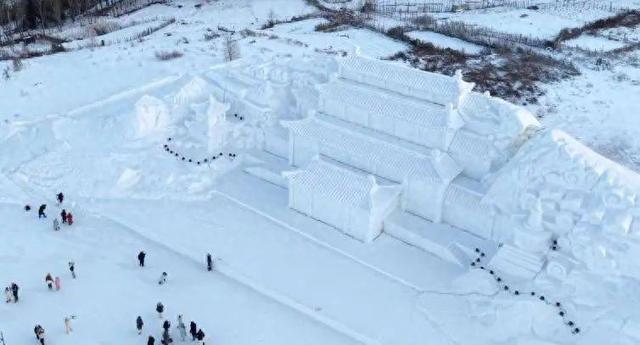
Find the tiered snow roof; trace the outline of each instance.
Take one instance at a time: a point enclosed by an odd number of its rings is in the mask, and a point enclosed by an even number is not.
[[[356,56],[343,59],[340,64],[339,73],[340,77],[400,93],[445,106],[449,104],[458,105],[461,99],[473,89],[474,84],[463,81],[460,73],[454,78],[440,74],[421,71],[409,68],[399,64],[381,61],[365,57]]]
[[[375,179],[371,176],[364,175],[330,163],[323,159],[315,158],[302,170],[293,171],[285,173],[285,176],[292,182],[304,185],[308,188],[308,192],[313,194],[326,196],[336,204],[343,206],[347,205],[365,209],[371,209],[374,204],[372,201],[373,192],[377,186]]]
[[[479,179],[486,175],[491,170],[492,164],[498,160],[499,154],[494,148],[491,141],[487,138],[469,131],[463,129],[456,132],[449,147],[448,151],[455,160],[465,169],[465,173],[470,176]]]
[[[283,125],[289,129],[294,141],[294,145],[306,146],[292,149],[297,150],[311,149],[317,151],[313,153],[324,155],[343,163],[397,182],[402,182],[407,175],[418,174],[436,179],[449,180],[459,172],[457,164],[444,153],[437,155],[438,160],[434,161],[435,154],[431,150],[426,154],[368,135],[312,117],[299,121],[283,122]],[[440,165],[436,170],[435,164]]]
[[[448,112],[445,106],[427,102],[420,102],[411,98],[377,89],[373,89],[364,85],[351,82],[341,79],[339,79],[333,82],[319,86],[320,92],[322,99],[320,106],[321,111],[327,105],[322,103],[331,100],[339,101],[345,108],[350,108],[354,110],[367,111],[387,116],[408,122],[431,127],[447,127]],[[330,111],[333,109],[327,109],[326,113],[330,115],[341,115]]]
[[[318,87],[320,91],[319,110],[324,113],[350,122],[404,139],[424,146],[446,150],[457,127],[462,125],[462,120],[458,118],[457,113],[450,111],[447,107],[427,102],[421,102],[414,98],[403,96],[399,94],[386,92],[382,90],[364,85],[350,82],[343,79],[339,79],[333,82]],[[452,121],[452,116],[457,118]]]
[[[481,179],[508,159],[539,125],[535,117],[524,109],[489,95],[472,92],[473,84],[464,82],[460,73],[453,77],[420,71],[397,64],[358,56],[340,59],[338,77],[320,88],[320,111],[327,114],[421,145],[446,151],[464,168],[467,175]]]

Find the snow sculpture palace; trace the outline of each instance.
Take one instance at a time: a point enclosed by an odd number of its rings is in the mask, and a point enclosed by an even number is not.
[[[515,278],[532,279],[542,272],[557,280],[564,279],[579,259],[592,263],[596,260],[585,245],[580,246],[580,232],[602,230],[614,233],[626,233],[637,224],[634,212],[636,191],[640,190],[640,180],[637,175],[598,155],[563,132],[543,129],[533,115],[524,109],[489,95],[472,91],[475,85],[464,81],[459,73],[452,77],[412,69],[396,63],[356,56],[344,58],[315,59],[304,63],[274,62],[241,65],[225,70],[215,70],[208,74],[216,98],[231,105],[230,112],[242,112],[263,135],[260,148],[289,162],[279,166],[267,180],[288,189],[289,208],[332,226],[359,241],[371,242],[383,232],[458,264],[467,265],[476,247],[487,253],[491,266]],[[581,251],[568,255],[552,250],[570,241]],[[620,184],[620,177],[639,183],[633,186]]]

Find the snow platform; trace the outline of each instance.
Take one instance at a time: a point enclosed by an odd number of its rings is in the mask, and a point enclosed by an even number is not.
[[[488,255],[487,259],[495,252],[493,243],[450,225],[442,223],[435,223],[407,212],[399,210],[391,214],[384,222],[384,232],[402,241],[431,253],[446,261],[465,267],[475,258],[475,248],[479,248]]]
[[[281,172],[286,170],[291,169],[286,159],[268,153],[257,156],[258,155],[250,155],[249,158],[253,164],[244,168],[243,171],[264,181],[286,189],[288,188],[288,182]]]

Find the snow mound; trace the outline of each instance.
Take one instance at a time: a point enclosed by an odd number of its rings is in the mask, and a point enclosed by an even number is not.
[[[128,190],[132,188],[139,183],[142,177],[141,171],[128,168],[126,167],[118,179],[116,183],[116,189],[120,191],[124,191]]]
[[[499,287],[495,281],[494,277],[488,274],[483,270],[478,270],[474,269],[466,273],[459,277],[451,283],[451,288],[450,292],[454,292],[460,294],[477,294],[485,296],[490,296],[496,294],[498,291]]]
[[[153,96],[145,95],[135,104],[137,124],[137,137],[144,137],[155,134],[164,133],[170,124],[170,115],[169,110],[164,101]]]

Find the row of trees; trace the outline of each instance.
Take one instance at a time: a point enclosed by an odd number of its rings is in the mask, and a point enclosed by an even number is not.
[[[89,11],[99,11],[102,9],[110,7],[121,0],[0,0],[0,24],[6,33],[15,32],[22,32],[28,30],[39,29],[43,29],[61,24],[68,19],[74,20],[79,16]]]

